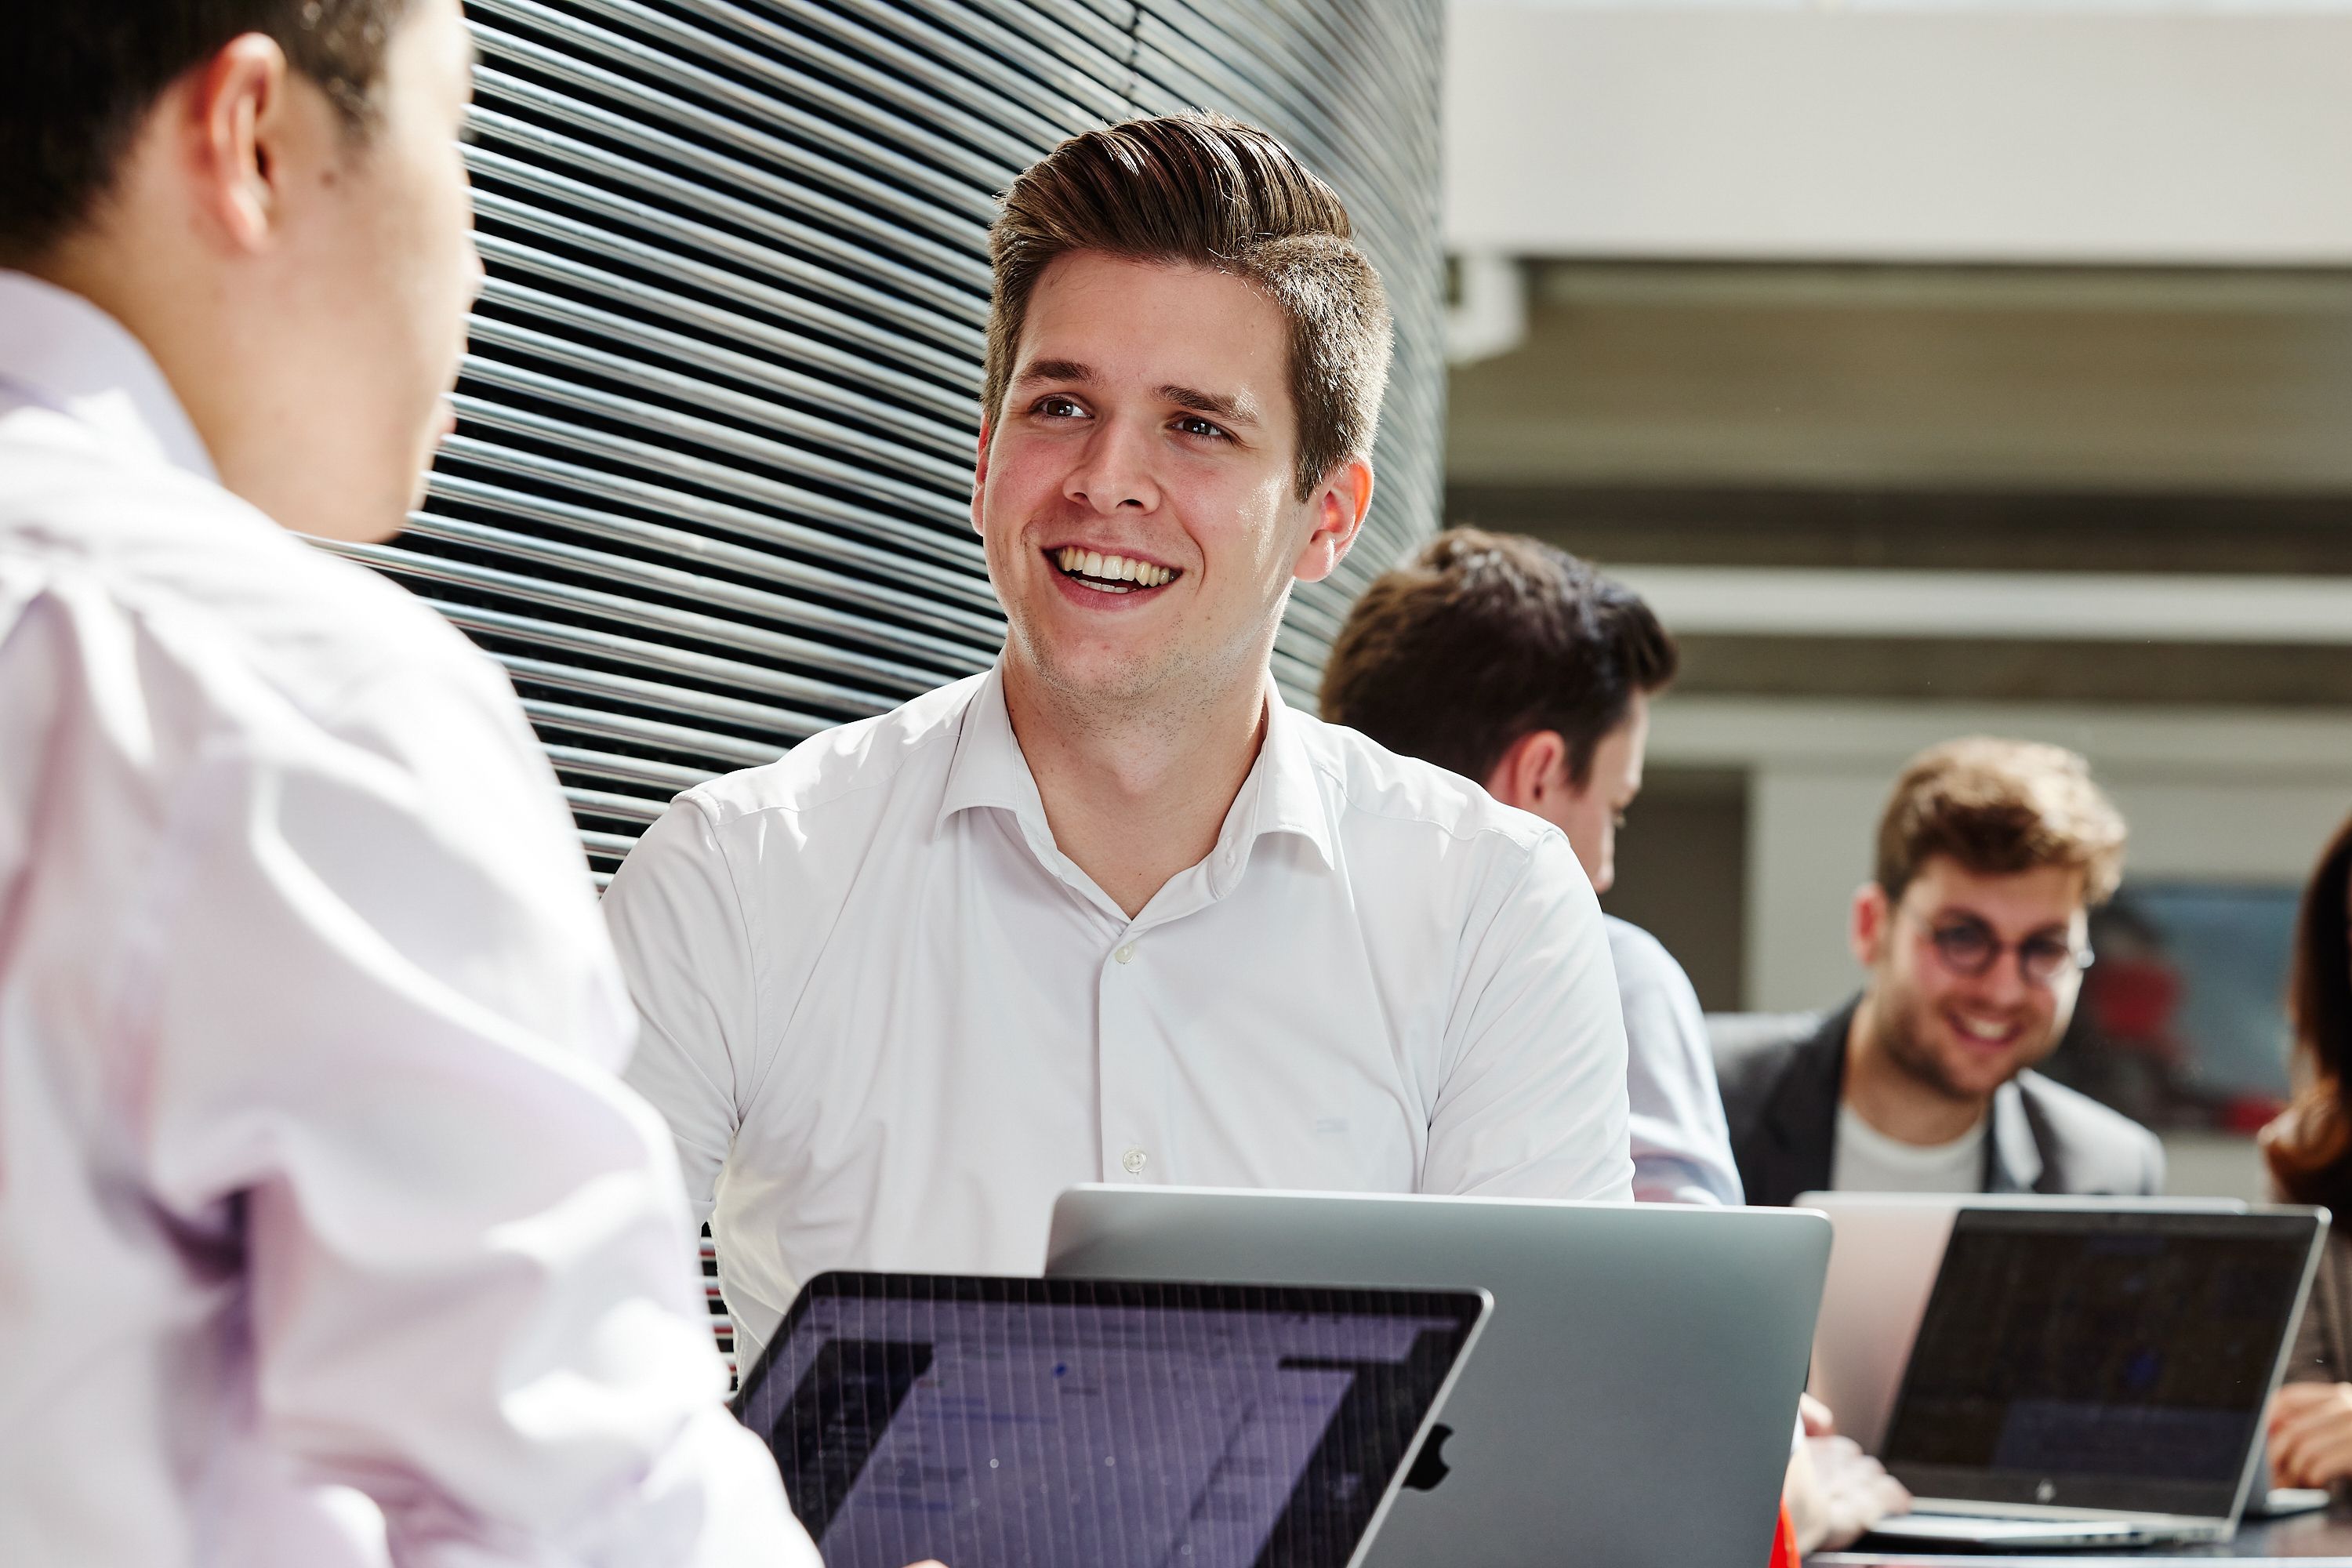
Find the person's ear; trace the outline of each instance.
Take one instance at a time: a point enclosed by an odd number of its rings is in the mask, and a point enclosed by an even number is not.
[[[1318,582],[1328,576],[1344,558],[1360,531],[1373,493],[1374,475],[1369,459],[1360,455],[1341,459],[1318,485],[1309,500],[1316,523],[1294,566],[1294,576],[1300,582]]]
[[[299,133],[289,67],[280,45],[265,35],[246,34],[230,40],[191,76],[177,128],[182,159],[193,179],[198,214],[221,242],[232,249],[253,254],[268,248],[283,219],[289,139]]]
[[[1883,956],[1891,932],[1893,908],[1885,891],[1874,880],[1860,887],[1853,895],[1850,926],[1850,946],[1854,957],[1865,969],[1875,969]]]
[[[974,476],[971,503],[971,518],[975,532],[984,534],[982,521],[985,490],[988,476],[993,423],[983,416],[977,442]]]
[[[1557,731],[1546,730],[1528,732],[1510,744],[1485,783],[1489,795],[1502,804],[1550,817],[1547,807],[1557,805],[1557,797],[1569,790],[1565,764],[1568,744]]]

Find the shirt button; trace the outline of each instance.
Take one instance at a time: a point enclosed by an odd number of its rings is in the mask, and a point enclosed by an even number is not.
[[[1148,1156],[1145,1151],[1139,1147],[1131,1147],[1126,1151],[1122,1162],[1124,1169],[1131,1175],[1141,1175],[1148,1163]]]
[[[1129,942],[1117,949],[1113,956],[1119,964],[1128,964],[1135,955],[1135,943]]]

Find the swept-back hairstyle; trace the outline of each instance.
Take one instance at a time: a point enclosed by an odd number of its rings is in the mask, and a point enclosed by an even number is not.
[[[1288,382],[1299,429],[1295,486],[1301,500],[1344,458],[1370,451],[1385,384],[1392,334],[1391,317],[1378,273],[1351,239],[1349,216],[1337,195],[1270,133],[1217,114],[1187,113],[1132,121],[1067,139],[1013,182],[990,233],[994,291],[987,339],[983,411],[992,425],[1001,416],[1033,292],[1045,269],[1065,255],[1090,251],[1132,259],[1216,268],[1252,281],[1279,308],[1288,325]]]
[[[2261,1142],[2267,1164],[2280,1191],[2291,1201],[2326,1205],[2340,1214],[2352,1215],[2352,822],[2347,822],[2326,848],[2305,890],[2294,931],[2287,999],[2296,1091],[2288,1110],[2263,1130]]]
[[[133,137],[162,94],[173,81],[242,34],[261,33],[278,42],[294,69],[323,89],[354,134],[368,130],[386,47],[409,0],[26,0],[13,7],[0,57],[0,262],[30,260],[47,251],[89,219],[112,185]]]
[[[1481,783],[1521,736],[1549,730],[1567,742],[1570,780],[1580,789],[1588,782],[1600,742],[1625,720],[1636,693],[1654,693],[1671,682],[1679,663],[1675,645],[1640,596],[1562,550],[1531,538],[1457,527],[1435,537],[1407,564],[1375,579],[1353,607],[1327,662],[1319,700],[1324,719],[1356,729],[1392,751],[1427,760]]]

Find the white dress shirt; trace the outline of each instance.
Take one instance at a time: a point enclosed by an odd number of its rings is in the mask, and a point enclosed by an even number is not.
[[[0,273],[0,1563],[336,1568],[384,1556],[409,1564],[814,1564],[761,1444],[727,1417],[708,1321],[687,1266],[692,1230],[659,1119],[614,1078],[631,1043],[628,1005],[551,774],[497,667],[393,584],[299,542],[219,487],[195,433],[138,342],[88,302],[21,275]]]
[[[1635,1197],[1642,1202],[1736,1205],[1744,1200],[1700,1003],[1688,977],[1668,951],[1648,931],[1612,916],[1605,922],[1623,1012],[1628,1048],[1629,1126]]]
[[[1629,1199],[1624,1037],[1597,900],[1561,834],[1449,773],[1287,709],[1269,691],[1265,740],[1212,850],[1130,918],[1056,847],[993,670],[806,742],[782,760],[688,790],[637,845],[604,903],[646,1026],[628,1078],[670,1118],[692,1198],[712,1215],[723,1283],[750,1359],[804,1279],[830,1268],[1034,1274],[1042,1266],[1052,1203],[1071,1184],[1098,1182]]]

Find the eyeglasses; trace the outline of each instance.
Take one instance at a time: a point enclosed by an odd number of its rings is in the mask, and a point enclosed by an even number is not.
[[[1982,921],[1958,918],[1932,926],[1928,935],[1941,962],[1955,973],[1972,979],[1987,974],[2005,953],[2014,949],[2021,975],[2028,984],[2044,985],[2054,984],[2091,966],[2095,956],[2087,945],[2077,947],[2065,938],[2047,933],[2032,935],[2014,944],[2003,942]]]

